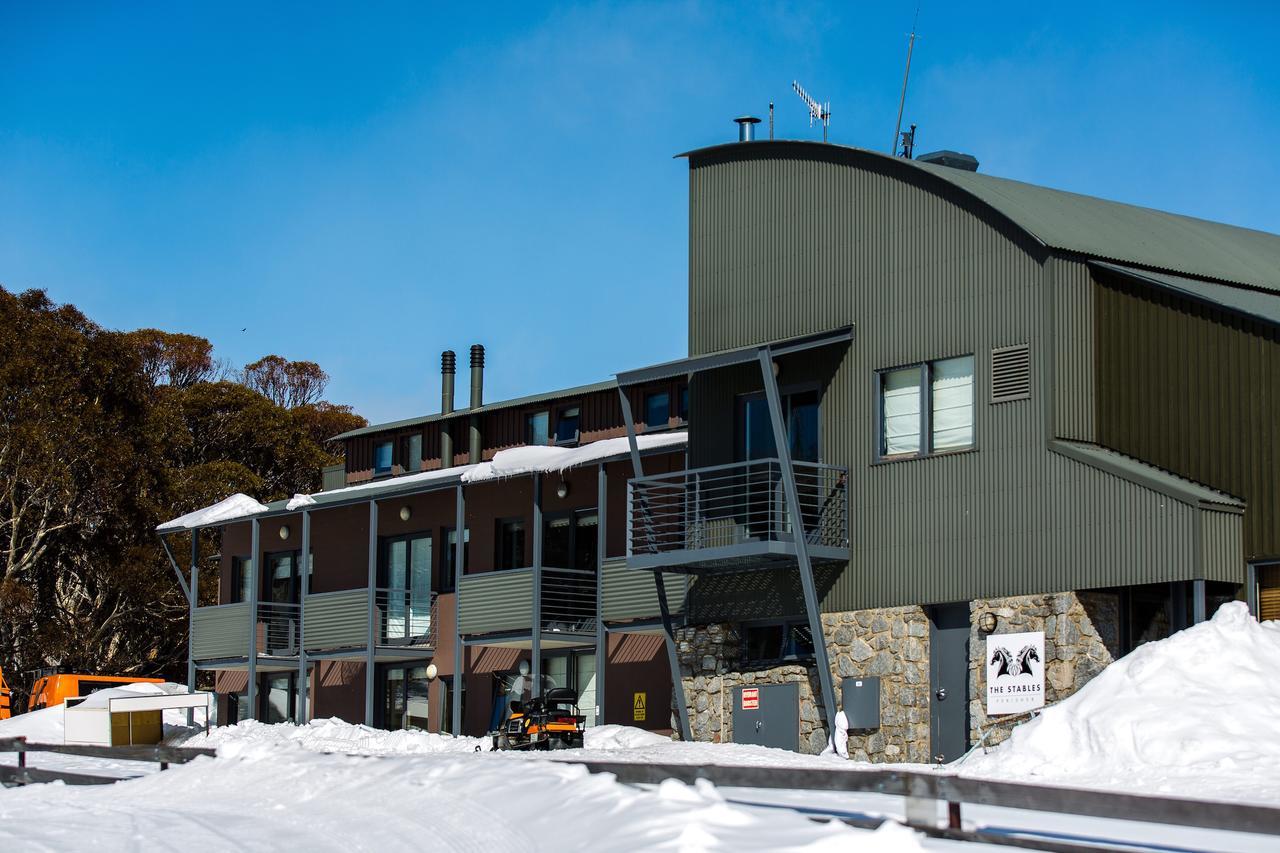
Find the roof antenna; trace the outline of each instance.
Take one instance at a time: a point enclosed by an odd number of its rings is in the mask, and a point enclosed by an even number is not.
[[[809,110],[810,128],[815,120],[821,121],[823,128],[823,139],[824,143],[828,141],[828,131],[831,113],[829,102],[820,104],[811,97],[798,82],[793,80],[792,86],[794,90],[806,104]]]
[[[912,159],[917,125],[913,123],[910,126],[910,130],[906,132],[901,132],[902,150],[901,157],[908,159]]]
[[[917,4],[912,30],[909,37],[909,45],[899,106],[891,148],[891,154],[896,155],[898,151],[898,145],[900,137],[901,123],[906,94],[913,48],[916,37],[916,25],[918,21],[919,5]]]
[[[769,139],[774,140],[774,101],[769,101]]]

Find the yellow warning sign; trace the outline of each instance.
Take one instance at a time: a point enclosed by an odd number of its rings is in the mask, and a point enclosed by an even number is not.
[[[633,709],[633,721],[642,722],[646,720],[646,692],[634,692]]]

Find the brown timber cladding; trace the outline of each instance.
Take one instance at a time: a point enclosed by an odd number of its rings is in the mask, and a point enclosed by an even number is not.
[[[1048,297],[1057,275],[1084,264],[1064,264],[977,201],[908,164],[834,147],[819,152],[781,143],[758,143],[692,156],[690,182],[690,351],[692,355],[854,325],[854,341],[846,348],[797,354],[781,360],[780,386],[815,380],[823,384],[822,460],[849,467],[850,565],[823,586],[823,610],[832,611],[1185,579],[1201,576],[1200,513],[1196,508],[1047,450],[1057,369],[1073,376],[1073,397],[1088,389],[1089,294],[1077,285],[1064,307]],[[975,362],[975,451],[900,462],[875,463],[876,419],[875,370],[971,352]],[[758,372],[750,368],[719,371],[694,379],[691,465],[715,464],[732,458],[734,397],[761,389]],[[1031,399],[988,405],[991,350],[1026,343],[1030,347]],[[1058,327],[1059,312],[1071,321]]]
[[[1095,295],[1096,337],[1097,433],[1100,443],[1246,500],[1244,535],[1245,555],[1250,559],[1280,557],[1280,328],[1221,310],[1099,270]]]

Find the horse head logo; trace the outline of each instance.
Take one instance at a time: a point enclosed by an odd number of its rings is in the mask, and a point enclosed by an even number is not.
[[[1010,651],[1003,647],[998,646],[994,651],[991,658],[990,663],[999,665],[996,673],[996,677],[1010,674],[1010,667],[1013,662],[1013,657]]]
[[[1039,662],[1040,658],[1034,645],[1027,645],[1021,649],[1015,662],[1018,672],[1033,675],[1034,672],[1031,666],[1031,662]]]

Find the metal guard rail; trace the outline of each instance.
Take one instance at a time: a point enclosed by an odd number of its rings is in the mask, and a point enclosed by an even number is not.
[[[628,486],[628,554],[657,554],[675,551],[691,551],[765,541],[794,542],[797,531],[785,498],[780,459],[769,458],[630,479]],[[847,468],[811,462],[793,462],[805,542],[811,546],[842,548],[848,547]]]
[[[299,627],[300,605],[293,603],[259,602],[256,623],[259,648],[259,652],[269,655],[286,656],[297,655],[300,636]]]
[[[402,588],[375,588],[375,602],[377,639],[380,644],[395,644],[436,645],[437,608],[436,593]]]
[[[543,567],[541,597],[541,627],[544,632],[594,633],[596,629],[597,579],[595,571],[565,568]]]
[[[216,757],[216,750],[211,749],[168,746],[164,745],[111,747],[94,745],[71,745],[27,742],[25,737],[0,738],[0,753],[18,752],[18,766],[0,765],[0,782],[14,785],[59,781],[71,785],[112,784],[128,777],[111,777],[59,770],[46,770],[27,766],[27,754],[40,752],[108,759],[159,763],[161,771],[167,769],[168,765],[186,763],[200,757]]]

